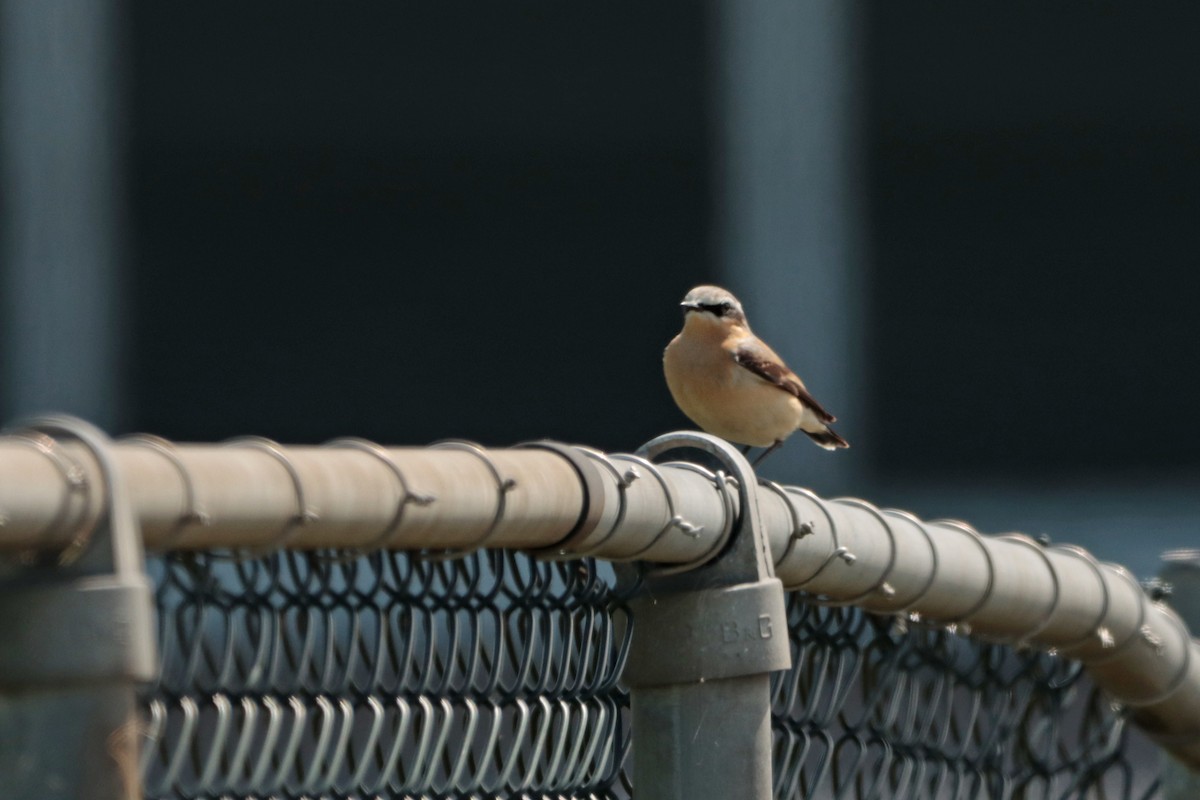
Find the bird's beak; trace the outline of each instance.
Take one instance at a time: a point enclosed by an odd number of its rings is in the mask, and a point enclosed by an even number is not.
[[[685,314],[689,311],[693,310],[697,310],[700,308],[700,304],[696,302],[685,302],[687,301],[679,303]]]

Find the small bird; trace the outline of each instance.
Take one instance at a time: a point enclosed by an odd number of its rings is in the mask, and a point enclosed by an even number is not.
[[[828,425],[836,420],[812,396],[798,376],[787,367],[783,360],[751,331],[739,301],[727,289],[706,285],[693,288],[683,299],[684,324],[682,330],[665,348],[663,362],[667,385],[677,405],[699,428],[738,444],[768,448],[754,463],[759,463],[798,428],[820,445],[827,450],[850,447],[848,443]]]

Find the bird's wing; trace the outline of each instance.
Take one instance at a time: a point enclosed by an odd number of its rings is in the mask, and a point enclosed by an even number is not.
[[[824,409],[808,391],[799,377],[784,365],[775,354],[763,345],[752,343],[745,343],[738,346],[734,352],[734,358],[737,364],[763,379],[798,398],[802,403],[816,414],[823,422],[830,423],[837,421],[835,417]]]

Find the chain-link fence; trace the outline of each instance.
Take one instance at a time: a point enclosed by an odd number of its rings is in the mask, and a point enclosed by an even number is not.
[[[961,521],[928,521],[852,498],[824,499],[807,490],[760,481],[737,451],[721,440],[689,431],[657,438],[636,454],[610,454],[552,443],[494,451],[458,441],[429,448],[387,448],[353,439],[318,448],[289,448],[256,438],[225,446],[177,445],[150,436],[116,444],[79,420],[49,419],[0,441],[0,592],[0,768],[12,797],[88,798],[430,798],[810,797],[815,798],[1149,798],[1159,796],[1159,746],[1190,767],[1200,764],[1200,649],[1181,619],[1119,566],[1099,563],[1083,550],[1015,535],[985,536]],[[690,447],[716,461],[659,461]],[[1155,739],[1149,748],[1126,722]]]
[[[160,617],[161,679],[144,697],[147,742],[142,765],[147,798],[415,797],[625,798],[635,792],[624,764],[631,745],[627,694],[620,681],[634,623],[610,565],[590,560],[543,562],[512,551],[484,551],[451,561],[384,552],[349,559],[328,553],[281,552],[256,558],[231,558],[212,553],[176,553],[150,561]],[[838,607],[813,606],[794,593],[787,606],[793,669],[773,675],[774,795],[780,798],[1156,798],[1157,756],[1147,749],[1134,756],[1124,715],[1086,680],[1078,663],[1052,655],[980,643],[940,627]]]
[[[609,797],[624,794],[622,765],[629,742],[626,695],[618,683],[630,632],[622,606],[591,562],[540,563],[510,551],[490,551],[451,561],[426,561],[388,552],[346,561],[290,552],[235,562],[205,554],[169,556],[155,562],[163,660],[161,682],[146,699],[151,745],[144,753],[146,794],[152,797],[263,796],[510,797]]]

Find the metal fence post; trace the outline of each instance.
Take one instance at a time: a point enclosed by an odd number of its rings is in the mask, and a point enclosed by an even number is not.
[[[5,798],[84,798],[88,800],[128,800],[141,797],[138,775],[139,726],[135,703],[135,684],[153,678],[157,668],[152,588],[143,568],[141,537],[103,434],[86,423],[64,417],[35,420],[26,429],[29,443],[56,465],[68,491],[87,488],[75,447],[68,453],[45,434],[77,442],[98,465],[103,478],[106,507],[100,520],[82,526],[68,547],[49,560],[36,560],[0,571],[0,770]]]
[[[757,507],[755,478],[747,461],[726,442],[701,434],[672,434],[652,441],[639,452],[652,458],[669,450],[694,447],[716,457],[736,480],[740,509],[728,546],[716,560],[698,569],[674,574],[649,574],[640,594],[632,601],[634,633],[624,677],[631,690],[634,788],[640,798],[755,799],[772,797],[772,753],[769,672],[791,667],[782,583],[775,578]]]
[[[1200,630],[1200,550],[1184,549],[1163,552],[1159,584],[1166,599],[1191,631]],[[1164,794],[1164,800],[1192,800],[1200,796],[1200,776],[1176,759],[1164,754],[1162,778]],[[1191,735],[1200,738],[1200,728]]]

